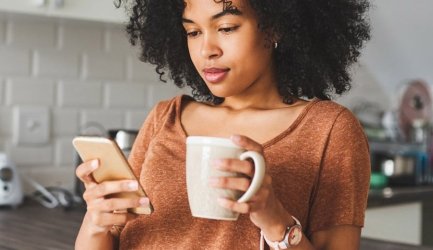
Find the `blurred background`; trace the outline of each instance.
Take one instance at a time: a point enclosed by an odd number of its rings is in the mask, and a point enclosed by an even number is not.
[[[125,14],[123,10],[114,8],[112,1],[98,0],[0,0],[0,249],[71,249],[84,210],[79,198],[82,190],[75,177],[75,167],[80,163],[71,143],[73,137],[79,135],[99,135],[117,139],[119,143],[129,144],[152,106],[161,100],[186,92],[169,83],[161,83],[152,66],[139,62],[137,48],[131,47],[124,32]],[[336,101],[350,108],[361,122],[369,139],[372,165],[371,188],[361,249],[433,249],[433,164],[432,121],[433,53],[433,0],[375,0],[369,14],[372,27],[372,39],[366,45],[358,64],[352,68],[353,88],[348,94],[336,97]],[[27,226],[33,223],[45,234],[37,235],[35,227]],[[55,226],[59,221],[68,226]],[[27,243],[20,242],[22,237],[26,237]],[[123,149],[127,154],[128,144]]]

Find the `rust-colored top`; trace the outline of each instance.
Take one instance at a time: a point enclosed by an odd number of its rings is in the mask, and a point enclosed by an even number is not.
[[[369,185],[370,167],[368,144],[360,124],[349,110],[333,102],[314,99],[306,107],[302,113],[288,129],[264,145],[264,154],[267,164],[267,171],[272,175],[274,188],[276,195],[290,214],[298,218],[303,226],[303,230],[307,237],[316,231],[323,230],[335,225],[348,225],[363,226]],[[220,221],[196,218],[192,217],[188,204],[186,186],[185,167],[186,135],[180,123],[181,106],[186,102],[194,100],[190,97],[179,96],[171,100],[159,103],[150,113],[140,131],[130,156],[130,163],[153,204],[155,211],[151,216],[143,215],[126,225],[120,236],[120,249],[259,249],[260,231],[249,219],[249,215],[241,215],[237,221]]]

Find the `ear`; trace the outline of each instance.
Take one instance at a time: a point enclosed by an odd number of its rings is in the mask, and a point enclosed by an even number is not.
[[[263,31],[264,32],[265,42],[265,47],[267,48],[271,48],[275,49],[277,47],[280,40],[280,35],[272,29],[268,29]]]
[[[276,49],[278,48],[280,42],[281,36],[276,31],[272,30],[269,31],[265,33],[269,34],[267,35],[268,39],[267,43],[271,48]]]
[[[270,40],[274,43],[278,43],[280,42],[281,36],[279,32],[278,32],[274,29],[273,29],[269,31],[270,36],[272,40]]]

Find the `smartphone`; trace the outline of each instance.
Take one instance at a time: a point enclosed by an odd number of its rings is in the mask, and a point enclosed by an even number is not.
[[[103,137],[84,136],[74,137],[72,142],[74,147],[83,161],[87,161],[95,159],[99,159],[100,165],[93,173],[93,177],[96,182],[100,183],[104,181],[127,180],[137,180],[127,160],[122,151],[114,140]],[[109,197],[124,198],[142,197],[147,196],[140,184],[138,190],[134,192],[124,192],[111,195]],[[128,212],[139,214],[150,214],[153,212],[153,208],[150,203],[148,207],[140,207],[128,209]]]

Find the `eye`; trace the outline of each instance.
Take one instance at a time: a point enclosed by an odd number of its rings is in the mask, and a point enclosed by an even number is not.
[[[200,33],[199,31],[186,31],[187,37],[192,38],[193,38],[197,37]]]
[[[219,28],[219,32],[220,31],[223,33],[227,33],[225,34],[231,33],[235,31],[240,27],[238,26],[231,26],[233,27],[229,27]]]

